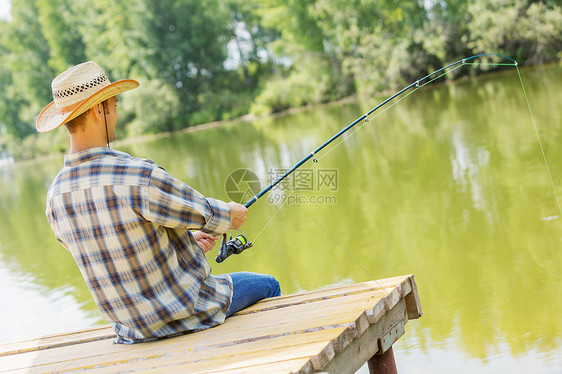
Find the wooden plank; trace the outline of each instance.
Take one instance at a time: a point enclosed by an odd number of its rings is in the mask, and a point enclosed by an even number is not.
[[[413,275],[406,275],[376,281],[372,281],[350,285],[344,285],[325,289],[306,292],[294,295],[287,295],[271,299],[263,300],[239,313],[244,314],[250,313],[260,309],[269,308],[285,304],[303,303],[317,301],[314,299],[346,296],[351,293],[356,293],[365,292],[371,290],[379,289],[398,284],[408,283],[409,278],[413,278]],[[71,344],[85,343],[96,340],[107,339],[112,339],[116,336],[109,326],[105,326],[97,328],[47,336],[38,339],[34,339],[12,343],[0,344],[0,356],[40,349],[44,349]],[[291,299],[291,303],[287,303],[286,299]]]
[[[408,312],[408,319],[415,319],[420,318],[423,314],[419,297],[418,292],[417,286],[414,275],[409,276],[409,282],[411,290],[412,291],[405,296],[406,305]]]
[[[241,368],[226,370],[209,370],[199,373],[213,373],[236,374],[252,374],[275,373],[287,373],[310,374],[315,372],[314,368],[309,359],[305,358],[289,360],[286,361],[269,363],[261,365],[254,365]],[[150,371],[150,373],[164,374],[168,374],[171,372],[169,368],[157,368]],[[33,374],[38,373],[44,374],[46,371],[25,371],[24,370],[13,372],[13,374]],[[177,372],[183,372],[179,367]],[[199,374],[196,372],[190,372],[190,374]],[[113,373],[118,371],[114,369]]]
[[[364,334],[356,341],[363,340],[358,346],[361,354],[357,362],[357,351],[354,349],[348,352],[355,357],[354,363],[351,363],[353,357],[347,357],[343,360],[345,367],[348,372],[353,373],[378,350],[377,341],[385,332],[388,328],[398,321],[403,321],[407,320],[405,302],[402,300],[400,304],[389,313],[390,318],[381,318],[381,323],[370,331]],[[206,362],[206,365],[193,364],[181,364],[172,368],[178,369],[183,372],[205,372],[214,368],[218,370],[229,369],[236,367],[244,368],[249,363],[255,363],[259,364],[267,362],[272,362],[276,360],[284,360],[287,355],[292,356],[293,351],[285,349],[281,353],[259,357],[241,354],[237,358],[236,363],[232,363],[229,357],[225,367],[222,360],[217,360]],[[306,351],[306,344],[300,347],[296,347],[298,353],[307,356],[311,354]],[[322,370],[328,361],[327,359],[326,363],[313,365],[316,370]],[[371,349],[364,349],[364,345],[373,346],[373,340],[376,346]],[[327,370],[329,372],[342,372],[339,367],[337,371]],[[319,347],[311,347],[312,353]],[[349,370],[350,365],[355,366],[353,370]],[[171,366],[166,367],[171,368]]]
[[[377,324],[373,324],[358,338],[354,340],[327,365],[321,370],[331,373],[354,373],[379,350],[378,341],[383,335],[387,331],[396,323],[400,321],[408,322],[405,300],[401,299],[392,310],[384,314],[380,319]]]
[[[276,373],[285,373],[308,374],[314,373],[314,369],[310,360],[304,359],[298,359],[289,361],[269,363],[262,365],[250,366],[232,370],[217,370],[205,371],[205,373],[214,373],[237,374],[253,374]],[[162,370],[157,370],[152,373],[170,374],[168,371]]]
[[[341,313],[345,314],[361,312],[372,307],[379,300],[387,295],[379,290],[363,295],[354,295],[342,300],[325,300],[319,301],[313,304],[301,305],[296,305],[292,307],[289,314],[282,310],[269,310],[261,313],[250,315],[243,315],[230,318],[225,322],[224,326],[228,326],[232,330],[240,331],[253,330],[257,327],[262,327],[266,328],[273,322],[280,326],[288,322],[299,322],[303,320],[316,320],[320,318],[329,319],[330,315],[337,315]],[[214,328],[197,334],[201,334],[205,333],[209,336],[222,334],[225,332]],[[308,326],[321,326],[316,323]]]
[[[385,300],[381,299],[375,305],[371,310],[367,310],[366,313],[369,323],[372,324],[377,323],[378,321],[386,311],[386,305]]]
[[[254,366],[258,366],[273,363],[303,359],[310,362],[310,357],[330,346],[330,340],[313,343],[305,343],[300,345],[285,347],[280,347],[273,349],[267,349],[251,352],[239,352],[233,355],[222,355],[218,357],[210,357],[206,359],[199,359],[187,362],[176,356],[164,356],[154,360],[140,360],[136,362],[132,362],[128,365],[119,365],[103,367],[96,367],[96,374],[112,374],[117,371],[122,372],[126,372],[130,371],[146,373],[157,371],[188,373],[200,373],[214,371],[219,371],[234,370]],[[295,368],[295,372],[301,368]]]
[[[400,287],[395,287],[384,299],[385,307],[386,311],[390,311],[402,298],[402,291]]]
[[[389,292],[398,285],[409,285],[409,279],[414,275],[405,275],[376,281],[372,281],[349,285],[344,285],[336,287],[306,292],[293,295],[286,295],[269,299],[263,300],[235,314],[236,315],[248,314],[253,312],[281,306],[281,307],[304,303],[317,301],[322,299],[335,298],[352,294],[371,291],[375,290],[388,289]]]
[[[269,311],[253,315],[245,315],[227,320],[224,326],[229,328],[224,330],[214,329],[207,330],[197,334],[205,334],[205,338],[212,339],[219,338],[223,339],[227,337],[231,340],[240,339],[241,336],[252,336],[255,330],[265,330],[271,335],[275,335],[302,330],[312,327],[322,328],[324,326],[330,326],[354,321],[366,310],[371,308],[379,299],[379,297],[370,297],[370,298],[340,301],[339,303],[327,300],[318,302],[312,306],[308,305],[296,306],[291,309],[290,313],[283,311],[279,312]]]
[[[310,310],[317,310],[309,305],[303,305],[294,307],[290,315],[282,311],[270,311],[259,314],[234,317],[226,321],[224,325],[198,333],[146,344],[139,345],[147,348],[132,349],[128,346],[110,345],[104,350],[96,349],[95,354],[104,355],[103,360],[120,361],[130,359],[134,359],[139,356],[155,354],[156,348],[164,344],[164,350],[169,353],[173,352],[173,344],[187,344],[192,347],[213,346],[220,348],[226,344],[239,344],[251,338],[262,340],[287,335],[301,334],[316,329],[323,329],[340,326],[351,326],[355,328],[355,321],[374,303],[369,300],[380,298],[381,290],[372,292],[368,299],[363,295],[354,295],[347,298],[344,304],[331,300],[324,300],[317,303],[318,309],[323,314],[319,315],[310,314]],[[80,363],[79,357],[86,358],[91,357],[93,353],[90,347],[77,346],[71,357],[69,346],[40,356],[34,355],[33,363],[37,365],[58,360],[71,360],[72,365],[76,365]],[[10,362],[9,357],[5,357],[0,363],[2,367],[21,368],[21,362],[14,357],[15,361]],[[359,328],[369,324],[363,321]]]
[[[55,347],[66,346],[66,345],[88,343],[94,341],[112,339],[116,337],[114,331],[108,326],[103,326],[89,329],[46,336],[39,338],[16,342],[0,344],[0,357],[8,355]]]
[[[67,359],[66,361],[52,364],[48,367],[49,371],[60,371],[66,369],[80,369],[104,366],[105,364],[112,365],[116,363],[123,364],[130,362],[134,362],[142,360],[146,357],[156,358],[159,355],[173,356],[179,353],[173,350],[178,348],[178,343],[173,346],[165,345],[159,350],[152,346],[153,342],[143,346],[142,351],[130,352],[134,355],[127,357],[126,353],[114,353],[103,355],[96,354],[96,357],[89,357],[79,360],[69,354],[69,352],[61,352]],[[338,339],[337,333],[332,337],[338,345],[338,349],[340,349],[350,342],[354,336],[358,335],[354,327],[348,327],[349,331],[344,339]],[[221,355],[216,351],[221,352],[227,347],[218,347],[209,351],[214,351],[213,355]],[[255,342],[264,345],[270,346],[274,338],[263,341]],[[201,351],[196,348],[195,357],[197,358],[201,356]],[[291,339],[295,338],[294,334],[286,335]],[[49,361],[52,357],[50,356],[45,358]],[[139,347],[142,345],[137,345],[135,347]]]
[[[372,305],[371,298],[380,299],[381,291],[375,291],[367,298],[363,295],[354,295],[347,297],[345,303],[341,303],[334,300],[324,300],[317,303],[313,310],[319,309],[323,315],[316,316],[310,313],[310,305],[295,306],[289,315],[281,311],[270,311],[255,315],[241,316],[229,319],[224,325],[209,330],[173,339],[189,339],[192,347],[202,345],[214,345],[218,348],[221,343],[232,344],[243,342],[250,337],[254,339],[259,338],[263,340],[273,337],[306,332],[315,327],[320,329],[340,324],[351,325],[355,328],[354,323],[361,314]],[[115,360],[133,359],[138,355],[150,354],[159,342],[148,344],[151,352],[128,350],[127,346],[110,346],[103,359],[111,359],[108,355],[116,356]],[[76,356],[87,357],[92,356],[92,351],[87,347],[78,347],[78,351],[69,357],[68,348],[61,350],[59,356],[63,359],[72,358],[73,365],[80,362]],[[34,358],[33,363],[42,364],[42,360],[53,362],[58,352],[50,352],[49,354]],[[14,364],[21,368],[21,361],[10,362],[3,359],[2,367],[10,367]],[[164,340],[166,346],[165,350],[169,351],[173,348],[168,345],[169,340]],[[135,357],[129,357],[129,353],[134,354]],[[99,349],[95,351],[101,353]]]
[[[246,309],[251,310],[255,308],[259,308],[262,304],[267,304],[273,302],[285,303],[287,299],[291,299],[293,301],[302,297],[306,300],[311,297],[314,298],[321,298],[326,296],[330,296],[342,294],[349,292],[364,290],[375,290],[387,288],[393,288],[400,284],[407,283],[412,275],[405,275],[396,277],[347,285],[342,285],[334,287],[329,287],[311,291],[302,292],[297,294],[285,295],[273,298],[262,300]]]
[[[111,363],[118,362],[122,363],[139,360],[146,356],[155,357],[160,354],[165,355],[174,355],[182,351],[180,348],[191,347],[197,347],[197,349],[190,348],[199,354],[207,347],[199,347],[196,345],[192,345],[183,337],[179,337],[158,342],[131,346],[117,347],[120,349],[103,354],[99,350],[93,351],[89,346],[87,351],[80,347],[81,351],[77,352],[69,352],[68,347],[61,349],[57,349],[57,355],[61,361],[53,362],[55,352],[45,352],[44,357],[38,356],[36,351],[32,358],[24,363],[28,364],[31,362],[36,366],[42,363],[52,363],[48,371],[56,371],[64,369],[75,369],[91,367],[106,363]],[[256,343],[264,345],[270,345],[272,340],[286,336],[294,339],[295,336],[306,334],[304,338],[308,337],[310,332],[314,332],[314,328],[303,329],[299,331],[294,331],[290,325],[289,330],[286,334],[280,334],[276,336],[268,335],[262,340],[257,340]],[[245,341],[233,342],[227,336],[224,340],[228,343],[224,345],[218,344],[208,349],[210,351],[218,351],[223,350],[230,346],[237,346]],[[355,327],[353,323],[348,323],[349,319],[345,316],[343,320],[345,322],[342,327],[346,327],[349,325],[352,337],[357,335]],[[3,362],[1,364],[3,368],[9,368],[15,364],[22,369],[21,361],[13,362]],[[328,329],[329,327],[322,325],[319,329]],[[186,336],[185,337],[197,336],[201,333]],[[82,356],[81,360],[75,356]],[[156,346],[159,342],[161,346]],[[332,338],[337,338],[337,335]],[[123,351],[125,349],[130,351]]]
[[[324,300],[340,298],[379,290],[383,290],[389,293],[394,289],[392,288],[386,288],[372,287],[366,288],[360,287],[362,288],[357,288],[341,290],[338,293],[330,292],[320,294],[306,295],[299,295],[290,299],[277,300],[277,298],[267,299],[269,300],[258,305],[256,304],[234,314],[236,316],[261,312],[275,309],[288,308],[298,305],[316,302]]]
[[[96,373],[118,371],[138,370],[162,366],[166,364],[192,363],[224,358],[230,360],[238,359],[242,354],[255,354],[259,356],[267,355],[270,351],[278,349],[283,350],[290,348],[300,347],[309,344],[323,343],[327,351],[319,350],[313,354],[324,356],[334,347],[328,347],[329,344],[337,346],[345,346],[353,340],[351,331],[343,327],[335,329],[318,331],[299,335],[291,335],[268,340],[265,345],[263,341],[252,342],[228,346],[217,349],[197,349],[184,344],[182,351],[177,343],[172,348],[165,345],[151,349],[145,347],[133,357],[119,359],[118,355],[112,357],[101,354],[73,363],[72,356],[65,362],[44,365],[32,368],[40,372],[44,372],[82,370],[96,368]],[[322,361],[323,357],[319,357],[318,362]]]
[[[287,295],[271,299],[264,300],[238,313],[243,314],[251,313],[266,308],[273,308],[285,304],[290,307],[294,303],[303,303],[316,301],[315,299],[321,298],[338,297],[345,296],[351,293],[359,293],[404,283],[415,282],[412,275],[405,275],[396,277],[350,285],[344,285],[325,289],[306,292],[294,295]],[[47,336],[41,338],[11,343],[0,344],[0,356],[30,351],[40,349],[44,349],[71,344],[85,343],[96,340],[109,339],[113,339],[115,335],[112,329],[108,326],[102,326],[97,328]],[[287,303],[286,299],[291,299],[291,303]]]

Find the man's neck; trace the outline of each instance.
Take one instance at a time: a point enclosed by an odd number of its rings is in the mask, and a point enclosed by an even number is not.
[[[88,113],[88,115],[82,128],[73,133],[70,133],[70,154],[72,154],[88,149],[108,146],[107,132],[107,128],[105,124],[104,117],[100,115],[97,116],[92,108]]]
[[[70,148],[69,152],[72,154],[80,152],[87,149],[101,147],[107,147],[107,143],[104,141],[93,141],[90,139],[79,136],[70,135]]]

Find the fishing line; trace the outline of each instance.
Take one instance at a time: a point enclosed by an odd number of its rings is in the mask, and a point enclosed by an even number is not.
[[[369,273],[353,255],[328,232],[314,217],[310,216],[310,217],[338,246],[370,277],[370,279],[374,280],[381,289],[383,291],[388,295],[390,294],[384,286],[379,283],[371,273]],[[315,161],[306,172],[305,175],[299,182],[291,191],[290,193],[270,218],[261,230],[256,236],[253,241],[254,245],[258,239],[268,226],[277,214],[284,206],[287,201],[289,201],[290,197],[302,182],[307,177],[311,170],[315,167],[317,163]]]
[[[259,237],[268,226],[279,211],[283,208],[285,204],[300,185],[306,178],[312,169],[316,166],[316,162],[314,162],[306,172],[304,176],[294,187],[289,194],[283,201],[282,203],[266,223],[258,234],[253,241],[255,243]]]
[[[244,204],[247,207],[251,206],[255,202],[272,188],[311,158],[312,158],[332,142],[338,138],[360,122],[367,118],[371,114],[397,97],[414,87],[418,88],[423,81],[433,76],[442,72],[447,72],[449,68],[458,65],[462,63],[463,65],[469,60],[483,56],[493,55],[503,57],[511,61],[516,62],[516,61],[506,56],[495,54],[481,54],[457,61],[439,69],[414,82],[388,98],[368,112],[364,114],[351,123],[334,135],[324,143],[302,159],[273,182]]]
[[[366,104],[366,102],[370,100],[373,96],[378,94],[384,90],[384,87],[388,87],[390,80],[402,70],[406,66],[410,64],[412,60],[417,59],[421,54],[421,50],[416,56],[411,58],[403,63],[390,74],[386,76],[384,82],[379,83],[378,87],[375,91],[375,88],[369,91],[369,93],[365,95],[365,99],[360,103],[360,107]],[[348,116],[348,122],[353,119],[351,116]]]
[[[310,216],[310,217],[337,245],[341,249],[371,278],[380,288],[383,291],[388,295],[390,294],[386,288],[370,273],[369,273],[353,255],[328,232],[314,217]],[[301,183],[304,181],[312,169],[316,166],[317,162],[314,162],[306,172],[305,175],[299,182],[291,191],[290,193],[270,218],[268,221],[257,235],[253,241],[254,244],[280,210],[282,209],[287,201],[289,201],[290,197]]]
[[[316,161],[320,161],[321,160],[350,137],[356,132],[372,120],[391,108],[395,105],[426,85],[462,67],[462,65],[458,65],[460,66],[455,67],[424,83],[416,86],[416,88],[394,102],[389,106],[376,115],[371,119],[365,118],[364,123],[340,141],[335,145]],[[281,205],[270,218],[255,238],[253,242],[255,243],[259,237],[265,230],[270,223],[277,214],[284,206],[294,192],[300,184],[304,179],[304,177],[293,189]],[[315,161],[311,166],[306,172],[305,177],[309,174],[312,169],[317,165]],[[336,241],[336,242],[341,248],[341,245]],[[354,261],[358,261],[354,259]]]
[[[349,251],[346,250],[336,239],[336,238],[329,233],[315,218],[311,216],[311,219],[330,237],[348,256],[367,274],[370,278],[374,280],[381,289],[388,294],[389,294],[385,287],[382,286],[375,278],[375,277],[364,268],[359,261],[354,258]]]
[[[541,139],[531,108],[527,95],[523,82],[520,72],[517,65],[515,65],[524,95],[526,102],[536,134],[546,168],[557,204],[560,213],[560,217],[562,217],[562,208],[560,204],[558,196],[555,185],[547,160]]]
[[[306,171],[304,178],[301,179],[301,182],[294,187],[279,207],[269,219],[258,234],[253,241],[255,243],[259,237],[267,227],[273,219],[289,199],[298,187],[303,180],[307,177],[310,172],[314,167],[316,163],[313,163],[311,167]],[[387,83],[397,74],[403,69],[403,67],[410,63],[413,58],[403,63],[390,74],[386,76],[385,82]],[[370,97],[383,90],[382,89],[385,85],[384,83],[380,83],[378,89],[372,89],[367,97],[368,97]],[[359,105],[363,105],[369,100],[367,98]],[[418,56],[422,53],[420,51],[416,57],[420,57]],[[343,83],[344,85],[347,81]],[[323,155],[320,159],[324,157]]]
[[[312,158],[314,162],[306,172],[304,178],[296,185],[275,212],[269,219],[263,227],[256,238],[260,237],[265,230],[302,182],[303,182],[319,160],[316,157],[317,153],[363,120],[362,124],[344,137],[319,159],[322,159],[370,121],[374,119],[421,88],[448,74],[466,65],[514,66],[517,70],[527,104],[543,156],[561,216],[562,212],[554,183],[534,118],[530,106],[520,73],[517,67],[518,62],[506,56],[498,54],[481,54],[454,62],[435,71],[416,81],[393,95],[354,121],[334,135],[327,141],[286,171],[272,183],[266,187],[244,204],[248,208],[260,198],[306,162]],[[219,255],[216,259],[220,263],[234,253],[239,254],[245,249],[232,246],[231,240],[222,244]],[[512,63],[474,63],[469,61],[482,56],[498,56],[512,61]],[[356,262],[357,262],[349,252],[313,218],[314,221]],[[374,112],[394,99],[394,101],[381,112],[369,118]],[[413,89],[401,98],[395,99],[409,89]],[[370,276],[371,276],[364,268],[363,270]],[[243,242],[247,242],[246,237]]]
[[[335,145],[322,156],[319,160],[320,160],[327,156],[333,150],[344,142],[356,132],[371,121],[378,117],[398,103],[405,99],[412,94],[426,85],[462,67],[462,64],[456,67],[423,84],[418,86],[413,90],[408,93],[404,96],[393,102],[392,104],[385,108],[379,113],[370,118],[368,116],[364,118],[364,123],[350,133]]]

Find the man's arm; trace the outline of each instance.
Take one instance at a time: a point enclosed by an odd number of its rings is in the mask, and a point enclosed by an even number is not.
[[[233,202],[227,203],[231,208],[231,224],[230,229],[237,229],[243,224],[246,219],[247,208],[240,204]],[[192,232],[192,233],[198,244],[205,254],[212,249],[216,243],[219,238],[218,236],[213,236],[202,231],[197,230]]]
[[[245,212],[246,208],[235,203],[229,204],[222,201],[206,197],[183,182],[176,179],[160,167],[155,167],[152,171],[147,193],[142,203],[141,213],[145,219],[166,227],[175,228],[183,227],[194,230],[200,230],[212,235],[220,235],[226,232],[229,228],[240,227],[245,219]]]

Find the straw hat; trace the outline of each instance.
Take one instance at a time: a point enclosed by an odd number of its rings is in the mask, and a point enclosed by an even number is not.
[[[107,99],[120,93],[136,88],[140,85],[137,81],[130,79],[121,80],[111,83],[107,76],[99,66],[94,61],[90,61],[72,67],[59,75],[52,81],[52,91],[54,101],[47,105],[38,116],[36,122],[36,129],[40,132],[45,132],[50,131],[75,118],[97,104],[102,102]]]

